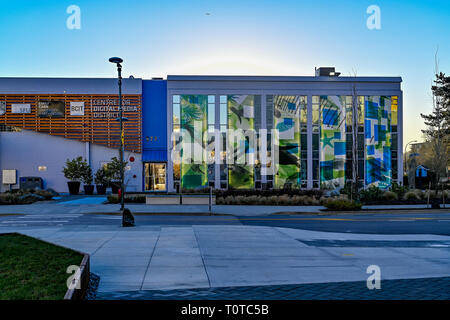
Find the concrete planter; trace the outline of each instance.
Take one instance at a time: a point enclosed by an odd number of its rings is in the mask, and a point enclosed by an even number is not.
[[[209,205],[209,195],[181,195],[181,202],[180,199],[180,195],[168,195],[164,194],[162,195],[150,195],[146,196],[146,204],[153,205],[178,205],[182,204],[197,205]],[[213,194],[212,199],[212,205],[215,205],[216,198]]]
[[[182,197],[182,202],[183,204],[198,205],[209,205],[209,195],[188,195]],[[212,205],[214,205],[216,200],[214,194],[212,197]]]
[[[146,196],[146,204],[155,205],[179,205],[180,203],[180,196],[178,195],[150,195]]]

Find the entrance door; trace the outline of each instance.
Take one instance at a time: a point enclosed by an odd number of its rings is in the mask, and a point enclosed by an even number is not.
[[[166,191],[166,163],[144,163],[145,185],[145,191]]]

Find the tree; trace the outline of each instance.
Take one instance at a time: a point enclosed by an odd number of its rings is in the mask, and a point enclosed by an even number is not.
[[[445,74],[437,71],[437,62],[436,64],[436,78],[431,88],[432,92],[433,109],[430,115],[422,114],[421,115],[427,128],[421,131],[425,134],[426,141],[430,146],[430,160],[429,165],[434,174],[435,187],[441,178],[447,176],[447,170],[450,160],[449,152],[450,154],[450,76],[445,76]]]

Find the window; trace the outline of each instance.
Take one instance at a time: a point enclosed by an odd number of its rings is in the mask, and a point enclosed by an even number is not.
[[[172,132],[174,133],[173,140],[173,169],[173,175],[174,185],[179,184],[180,178],[180,166],[181,162],[180,153],[174,151],[180,149],[182,138],[180,134],[181,118],[180,99],[180,95],[173,95],[172,100],[173,98],[173,105],[172,109],[173,113],[173,123]]]
[[[392,179],[396,181],[399,177],[398,172],[398,96],[391,96],[391,107],[391,159]]]
[[[214,132],[215,128],[215,96],[213,95],[209,95],[208,98],[208,108],[207,112],[208,130],[210,132]]]
[[[313,179],[313,188],[319,188],[320,185],[319,180],[320,165],[319,161],[320,139],[320,96],[312,96],[312,145]]]

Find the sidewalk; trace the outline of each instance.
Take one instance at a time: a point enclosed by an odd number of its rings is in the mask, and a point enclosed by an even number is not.
[[[101,204],[107,199],[100,197],[91,198],[87,197],[78,199],[61,202],[39,202],[28,205],[0,205],[0,214],[23,213],[31,214],[38,213],[68,213],[73,214],[96,213],[120,213],[120,204]],[[212,205],[212,214],[220,214],[244,216],[258,216],[269,215],[279,213],[287,213],[326,214],[325,207],[321,206],[270,206],[248,205]],[[126,207],[130,209],[133,213],[156,213],[201,214],[209,214],[209,209],[207,205],[157,205],[135,204],[126,204]],[[355,213],[364,213],[364,210],[390,210],[427,209],[425,205],[393,205],[391,206],[381,205],[375,206],[362,206],[363,211],[355,211]]]
[[[364,281],[368,278],[366,270],[369,265],[378,265],[381,269],[381,280],[396,279],[406,279],[450,276],[450,237],[430,235],[386,235],[348,234],[321,232],[272,227],[220,225],[200,225],[176,227],[140,226],[133,228],[123,228],[113,225],[77,226],[14,229],[19,232],[91,254],[91,271],[101,277],[99,292],[231,287]],[[385,247],[366,246],[370,243],[390,244]]]

